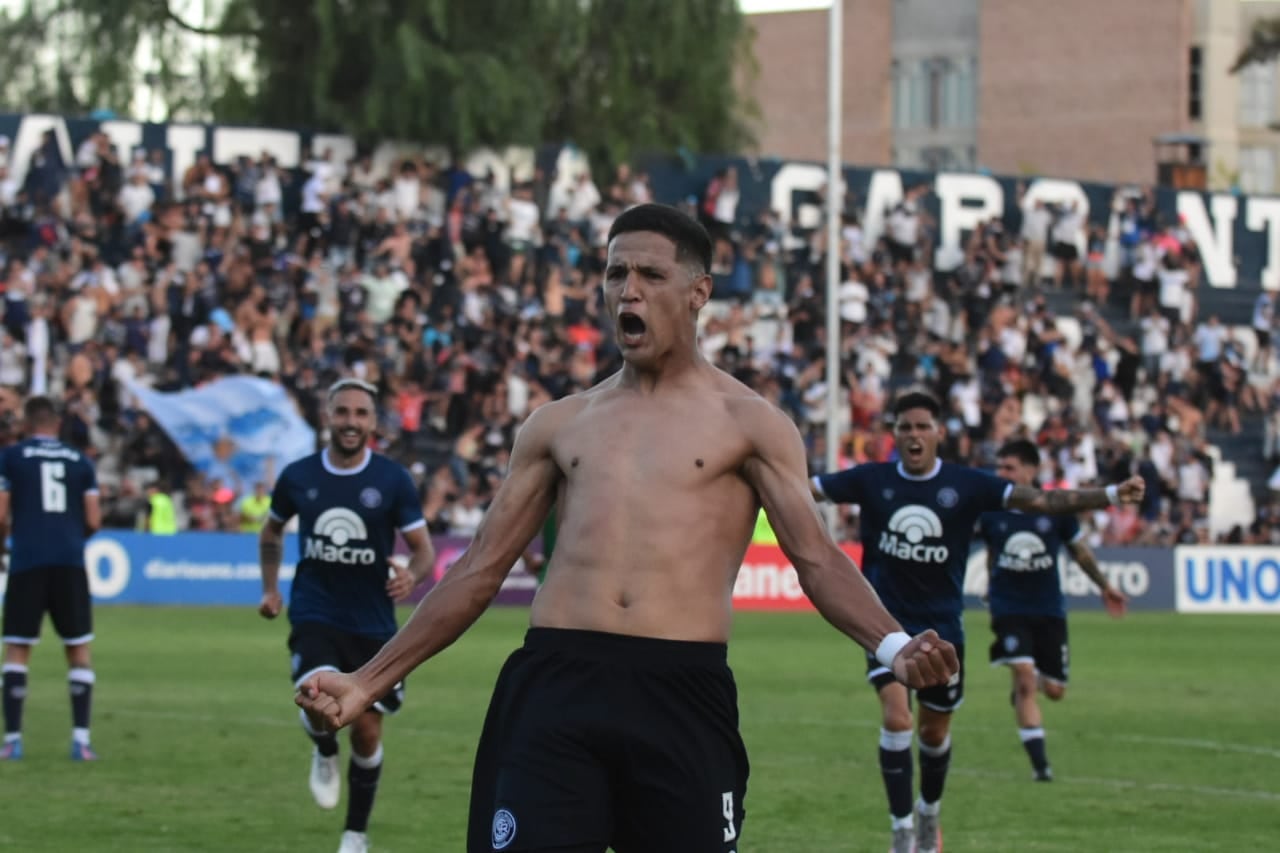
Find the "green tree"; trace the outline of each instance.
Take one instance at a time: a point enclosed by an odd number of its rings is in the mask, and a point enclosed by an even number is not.
[[[1275,18],[1262,18],[1257,20],[1252,27],[1248,44],[1241,50],[1230,70],[1235,73],[1250,65],[1270,62],[1280,55],[1280,17]]]
[[[23,0],[13,14],[0,13],[0,46],[13,72],[0,78],[0,103],[11,108],[74,111],[107,107],[127,115],[139,85],[150,80],[172,118],[220,120],[341,131],[366,141],[389,138],[444,145],[457,152],[478,146],[573,141],[598,163],[613,163],[644,151],[737,151],[753,142],[754,103],[742,92],[754,71],[751,31],[735,0],[228,0],[212,21],[193,16],[175,0]],[[151,53],[155,66],[138,68],[139,48]]]

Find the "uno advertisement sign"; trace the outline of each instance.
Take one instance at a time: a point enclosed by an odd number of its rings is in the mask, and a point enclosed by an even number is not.
[[[1177,611],[1184,613],[1235,613],[1280,614],[1280,548],[1256,547],[1184,546],[1175,549],[1177,596]]]

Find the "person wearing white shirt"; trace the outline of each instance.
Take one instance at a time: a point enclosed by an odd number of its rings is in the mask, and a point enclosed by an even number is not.
[[[9,207],[15,204],[20,187],[16,179],[11,176],[6,165],[0,162],[0,207]]]
[[[1148,382],[1154,382],[1159,374],[1160,361],[1169,349],[1170,321],[1153,306],[1140,323],[1142,335],[1141,351]]]
[[[1043,200],[1037,200],[1032,203],[1024,196],[1022,203],[1023,217],[1023,226],[1021,235],[1024,241],[1024,286],[1035,287],[1040,281],[1046,245],[1048,240],[1052,217]]]
[[[600,203],[602,199],[599,191],[588,172],[582,172],[570,192],[567,207],[569,221],[573,223],[583,223],[587,221],[591,213]]]
[[[130,226],[136,226],[143,214],[148,213],[155,201],[155,195],[153,189],[147,182],[147,176],[144,171],[139,170],[132,173],[128,183],[119,191],[118,202],[125,217],[126,224]]]
[[[48,319],[48,306],[41,297],[32,301],[32,315],[26,329],[26,344],[28,354],[31,360],[30,369],[30,395],[42,395],[48,392],[48,365],[50,349],[50,331]]]

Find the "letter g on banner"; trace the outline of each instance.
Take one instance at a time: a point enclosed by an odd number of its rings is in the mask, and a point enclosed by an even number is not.
[[[95,537],[87,543],[85,550],[85,562],[88,575],[91,596],[96,599],[111,599],[117,597],[127,588],[131,573],[131,564],[128,552],[120,542],[110,538]]]

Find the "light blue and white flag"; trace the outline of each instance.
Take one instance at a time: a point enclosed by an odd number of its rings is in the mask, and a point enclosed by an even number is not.
[[[168,435],[190,463],[210,480],[216,478],[244,494],[258,481],[273,482],[287,464],[315,451],[316,433],[299,414],[287,392],[282,386],[269,380],[246,376],[232,376],[175,393],[161,393],[130,381],[127,387],[147,412]]]

